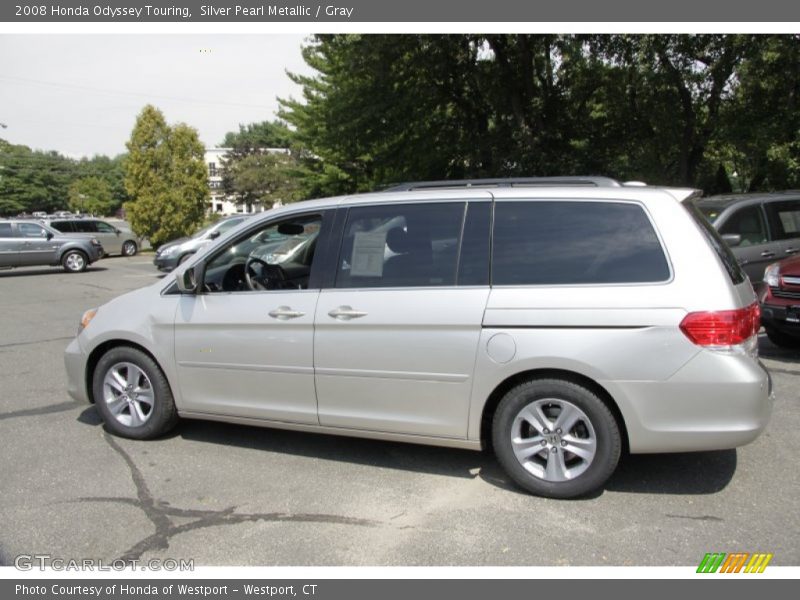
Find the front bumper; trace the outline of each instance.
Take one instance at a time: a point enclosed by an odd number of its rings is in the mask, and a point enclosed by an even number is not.
[[[88,357],[81,347],[77,337],[70,342],[64,353],[64,358],[67,375],[67,390],[69,395],[74,399],[78,401],[87,403],[91,402],[88,392],[86,377],[86,366]]]
[[[154,258],[153,263],[160,271],[169,272],[175,269],[179,262],[179,257],[178,253],[173,255],[165,255],[161,256],[157,255]]]
[[[790,305],[761,304],[761,322],[765,327],[777,330],[795,336],[800,337],[800,322],[791,321],[787,321],[787,309]],[[793,306],[800,306],[800,299],[793,304]]]

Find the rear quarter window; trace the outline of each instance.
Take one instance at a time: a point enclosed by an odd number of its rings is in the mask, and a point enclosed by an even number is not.
[[[644,209],[638,204],[617,202],[550,201],[510,202],[498,201],[495,208],[492,263],[492,285],[616,284],[665,282],[670,278],[669,265],[658,237]]]

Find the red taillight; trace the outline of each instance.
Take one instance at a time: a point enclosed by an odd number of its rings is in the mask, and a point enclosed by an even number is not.
[[[733,310],[709,312],[696,312],[690,313],[681,321],[680,328],[687,337],[694,343],[700,346],[733,346],[741,344],[757,333],[760,327],[760,309],[758,303],[754,303],[745,308]]]

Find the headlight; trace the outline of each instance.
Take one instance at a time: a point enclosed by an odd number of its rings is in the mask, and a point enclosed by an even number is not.
[[[780,269],[778,263],[773,263],[766,268],[764,276],[764,280],[768,286],[775,288],[780,287]]]
[[[94,308],[86,311],[83,315],[80,321],[78,329],[78,334],[80,334],[90,323],[95,316],[97,312],[98,308]]]

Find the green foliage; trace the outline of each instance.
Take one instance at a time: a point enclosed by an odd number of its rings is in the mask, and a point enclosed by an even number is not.
[[[227,132],[221,147],[230,148],[229,156],[236,158],[259,152],[264,149],[271,148],[288,148],[292,140],[292,133],[284,122],[278,120],[274,121],[267,121],[245,125],[239,124],[239,132]]]
[[[44,211],[49,212],[66,208],[68,187],[75,174],[75,166],[73,161],[55,152],[34,151],[23,145],[15,145],[0,139],[0,214],[12,215],[22,212]]]
[[[223,160],[222,182],[224,193],[236,196],[242,201],[248,204],[260,202],[269,207],[278,200],[284,203],[291,202],[298,198],[298,187],[297,183],[298,165],[291,153],[274,152],[278,149],[288,149],[292,145],[293,133],[283,121],[264,122],[238,126],[240,131],[227,133],[223,142],[224,147],[230,148]]]
[[[290,153],[272,152],[263,152],[248,155],[225,163],[225,176],[229,182],[230,190],[234,193],[244,202],[248,204],[259,202],[270,208],[278,199],[283,203],[294,202],[298,197],[298,188],[296,172],[296,163]]]
[[[132,200],[125,205],[127,216],[133,230],[137,235],[148,238],[154,246],[188,234],[202,221],[208,198],[207,172],[204,160],[204,146],[200,143],[196,130],[184,124],[180,124],[170,127],[159,110],[149,104],[142,111],[137,119],[130,139],[127,143],[128,155],[125,164],[125,190]]]
[[[733,189],[779,189],[800,184],[798,165],[800,145],[800,36],[706,35],[356,35],[318,35],[303,49],[305,61],[318,72],[315,76],[289,75],[303,89],[302,99],[282,99],[281,118],[294,128],[292,146],[304,197],[369,190],[397,181],[495,176],[530,176],[599,174],[657,184],[700,186],[711,192]]]
[[[68,193],[69,203],[69,208],[74,212],[92,214],[98,216],[105,216],[109,214],[113,205],[113,199],[111,189],[107,182],[103,179],[93,176],[75,180],[69,187]]]

